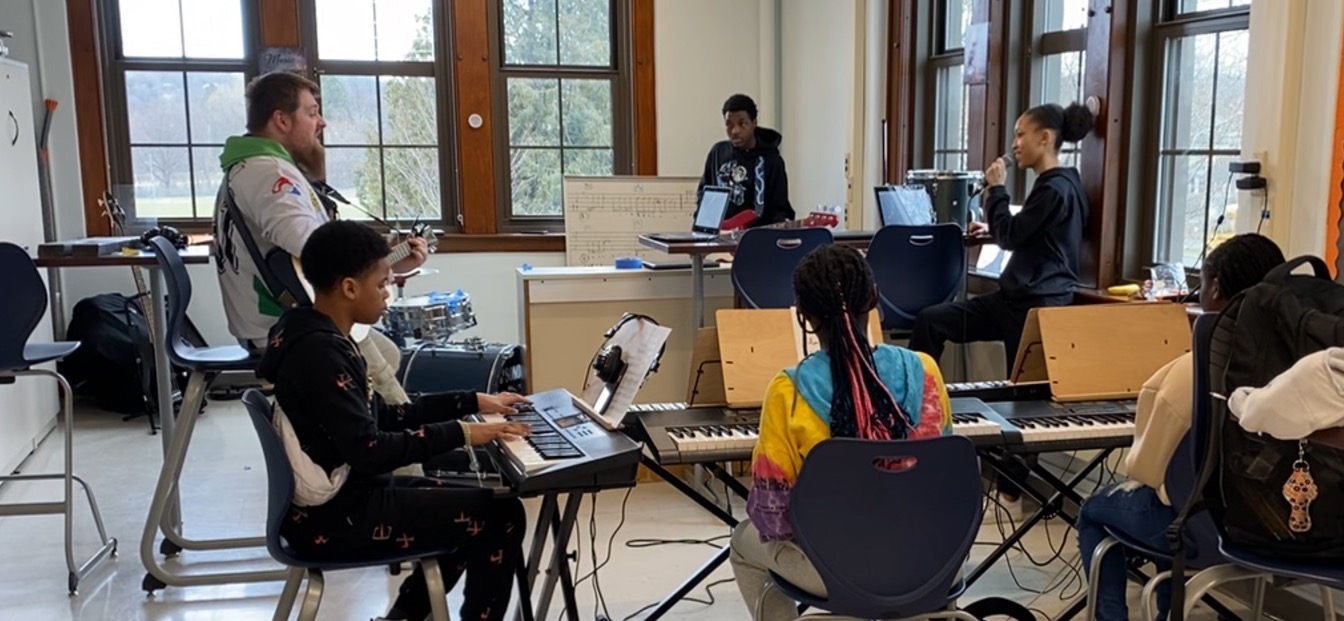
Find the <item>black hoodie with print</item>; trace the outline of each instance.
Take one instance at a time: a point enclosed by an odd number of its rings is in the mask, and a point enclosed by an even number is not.
[[[364,361],[355,343],[340,331],[328,316],[309,306],[288,310],[272,329],[257,375],[275,385],[275,400],[291,423],[300,444],[311,459],[329,473],[343,463],[351,466],[351,479],[381,475],[410,464],[419,463],[464,445],[464,432],[456,419],[477,410],[476,392],[462,391],[423,395],[410,405],[388,406],[372,389]]]
[[[754,225],[773,224],[794,219],[795,213],[789,201],[787,176],[784,161],[778,149],[783,137],[776,130],[759,127],[755,129],[756,145],[752,150],[737,148],[728,140],[718,142],[709,151],[697,192],[697,206],[706,186],[722,186],[730,189],[729,205],[725,213],[725,220],[747,210],[754,210],[758,218]]]

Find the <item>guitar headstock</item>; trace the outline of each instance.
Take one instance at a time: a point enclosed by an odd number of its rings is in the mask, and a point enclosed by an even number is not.
[[[410,237],[419,237],[425,239],[430,253],[432,253],[436,250],[438,242],[438,238],[434,231],[431,223],[427,222],[423,222],[417,217],[413,222],[409,230]]]
[[[113,235],[120,235],[125,233],[126,213],[112,193],[109,191],[104,193],[103,197],[99,199],[99,203],[104,209],[103,215],[109,218]]]

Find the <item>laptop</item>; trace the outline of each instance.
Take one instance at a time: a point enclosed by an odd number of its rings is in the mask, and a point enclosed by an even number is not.
[[[934,211],[931,198],[922,186],[875,186],[874,190],[879,210],[879,215],[882,226],[900,225],[911,226],[925,226],[934,224]]]
[[[717,238],[727,209],[730,190],[726,187],[712,186],[706,186],[703,191],[696,217],[691,232],[681,233],[660,233],[650,234],[651,238],[665,242],[704,241],[709,241]]]

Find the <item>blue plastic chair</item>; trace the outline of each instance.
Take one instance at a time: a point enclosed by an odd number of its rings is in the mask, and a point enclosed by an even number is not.
[[[954,435],[921,440],[880,442],[854,439],[831,439],[818,444],[808,455],[790,499],[790,510],[795,539],[821,577],[827,593],[824,598],[805,591],[772,573],[773,586],[805,606],[828,611],[835,616],[869,619],[977,619],[953,607],[966,585],[959,575],[981,524],[983,507],[978,460],[971,440]]]
[[[747,308],[762,309],[791,308],[795,302],[792,279],[794,271],[808,253],[833,241],[831,230],[823,228],[784,229],[757,228],[749,230],[741,237],[735,250],[731,271],[733,285]]]
[[[1204,458],[1204,443],[1192,424],[1192,429],[1185,434],[1169,461],[1164,480],[1168,497],[1178,512],[1192,500],[1198,469]],[[1229,563],[1219,550],[1217,529],[1208,512],[1202,511],[1192,515],[1184,528],[1186,544],[1186,567],[1201,570]],[[1125,533],[1108,527],[1108,536],[1097,546],[1089,573],[1094,579],[1090,580],[1085,619],[1094,618],[1097,580],[1103,558],[1119,544],[1150,559],[1173,560],[1173,551],[1168,548],[1156,548]],[[1196,319],[1192,332],[1192,366],[1195,370],[1193,387],[1194,399],[1192,414],[1202,406],[1200,396],[1208,393],[1207,365],[1209,348],[1217,313],[1206,313]],[[1145,584],[1141,600],[1146,620],[1154,620],[1156,588],[1163,582],[1170,579],[1170,571],[1163,571],[1154,576]],[[1256,619],[1262,608],[1263,582],[1257,586],[1257,596],[1252,613]],[[1225,608],[1217,611],[1228,619],[1237,617]],[[1222,606],[1210,598],[1204,601],[1215,606]]]
[[[310,621],[316,618],[324,589],[324,571],[385,566],[410,561],[421,564],[428,587],[433,620],[449,621],[445,586],[436,557],[450,553],[452,549],[426,549],[410,550],[377,558],[364,558],[347,562],[319,561],[304,558],[290,547],[281,534],[281,526],[291,513],[294,494],[294,474],[281,440],[274,427],[272,404],[259,390],[249,388],[242,398],[260,442],[266,466],[268,486],[266,546],[273,559],[290,568],[274,618],[287,618],[296,600],[300,584],[306,576],[308,584],[298,615],[299,621]]]
[[[67,380],[55,371],[34,366],[61,360],[80,348],[80,342],[28,343],[47,310],[48,292],[37,267],[24,248],[9,242],[0,242],[0,284],[4,288],[0,300],[0,384],[13,384],[20,376],[48,376],[58,382],[65,461],[63,472],[56,474],[13,474],[0,476],[0,482],[64,480],[63,499],[57,502],[0,504],[0,516],[35,515],[63,515],[65,556],[69,572],[67,585],[70,594],[76,594],[79,581],[104,559],[117,553],[117,541],[107,535],[98,505],[88,484],[73,473],[73,393]],[[87,497],[98,533],[99,549],[82,563],[76,563],[73,547],[73,483],[78,483]]]
[[[165,338],[171,363],[189,370],[190,374],[177,416],[165,415],[161,422],[164,432],[170,439],[142,535],[140,553],[147,572],[141,587],[149,593],[167,586],[195,586],[285,579],[282,570],[225,573],[185,572],[168,567],[155,556],[153,547],[158,529],[165,535],[158,551],[165,556],[172,556],[183,550],[221,550],[264,546],[264,537],[195,540],[185,537],[182,531],[178,485],[187,453],[210,384],[221,372],[248,372],[256,369],[259,359],[240,346],[196,347],[182,337],[192,293],[192,284],[184,262],[174,245],[163,237],[153,237],[150,242],[167,290],[167,327],[157,338]]]
[[[874,235],[866,257],[878,287],[882,327],[887,330],[910,330],[919,312],[928,307],[949,302],[955,298],[966,275],[966,254],[961,227],[952,222],[928,226],[893,225],[884,227]]]

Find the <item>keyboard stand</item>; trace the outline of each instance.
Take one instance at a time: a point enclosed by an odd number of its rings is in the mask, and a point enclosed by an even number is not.
[[[573,578],[568,561],[567,547],[575,528],[583,492],[567,492],[563,512],[560,513],[559,492],[544,494],[538,518],[535,524],[530,550],[525,561],[525,570],[520,568],[518,614],[515,618],[521,621],[545,621],[555,589],[559,585],[565,604],[566,617],[570,621],[579,621]],[[541,561],[549,536],[556,538],[547,566],[546,574],[536,607],[532,607],[531,594],[541,568]]]
[[[707,579],[714,571],[728,559],[730,547],[726,545],[689,577],[670,594],[661,600],[648,616],[644,617],[644,621],[653,621],[662,617],[676,604]],[[735,527],[740,521],[727,511],[674,475],[645,453],[642,459],[643,465],[672,486],[730,527]],[[725,470],[716,461],[703,464],[704,468],[742,499],[747,499],[749,490]]]

